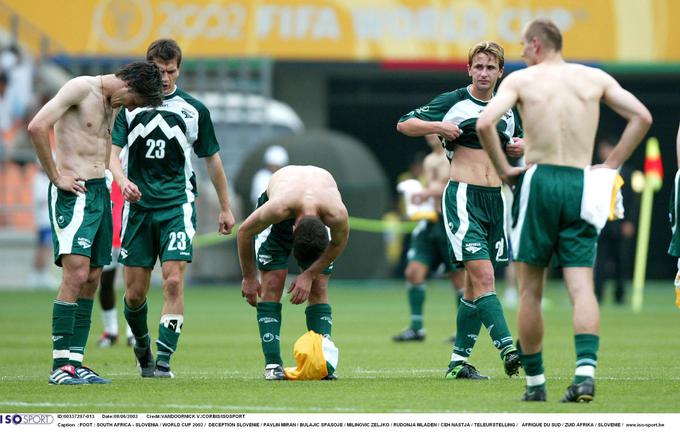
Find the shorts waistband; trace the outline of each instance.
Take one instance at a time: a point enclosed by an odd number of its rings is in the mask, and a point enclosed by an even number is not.
[[[105,178],[96,178],[92,179],[89,179],[85,181],[85,186],[90,187],[97,186],[99,185],[106,186],[106,182]]]
[[[546,170],[555,171],[567,172],[578,173],[583,173],[584,169],[576,167],[552,164],[536,164],[537,169],[542,168]]]
[[[501,186],[495,187],[484,186],[465,183],[466,182],[460,182],[452,180],[449,180],[448,184],[452,186],[466,186],[468,190],[478,191],[483,192],[501,192]]]

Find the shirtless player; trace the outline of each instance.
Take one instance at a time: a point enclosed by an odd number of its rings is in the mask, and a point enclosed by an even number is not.
[[[285,166],[272,175],[266,192],[261,195],[257,209],[243,222],[238,232],[238,247],[242,276],[242,294],[249,304],[257,308],[257,316],[265,362],[264,378],[268,380],[285,380],[280,352],[281,300],[288,269],[288,260],[291,250],[302,272],[297,277],[289,286],[290,302],[298,305],[308,300],[308,305],[305,311],[308,329],[330,338],[332,325],[331,308],[328,302],[328,283],[334,260],[340,255],[346,246],[349,234],[348,214],[335,181],[328,171],[314,166]],[[261,283],[257,276],[257,269],[261,274]]]
[[[542,356],[543,323],[541,312],[544,272],[554,252],[558,266],[563,266],[563,275],[574,307],[573,324],[575,333],[576,361],[575,376],[562,402],[585,402],[593,400],[595,371],[599,341],[599,311],[593,288],[592,270],[598,233],[595,227],[580,218],[581,202],[585,167],[591,164],[601,100],[628,121],[619,142],[602,166],[615,169],[620,167],[640,142],[651,125],[652,117],[643,104],[606,73],[598,69],[565,62],[562,57],[562,36],[555,24],[547,19],[538,19],[529,23],[522,34],[522,56],[530,67],[511,74],[503,81],[496,95],[479,117],[476,126],[481,141],[503,181],[515,186],[512,241],[518,268],[520,299],[518,318],[521,359],[526,375],[526,391],[522,399],[526,401],[546,401],[546,395]],[[496,121],[515,105],[519,108],[525,133],[525,157],[528,168],[510,167],[501,149],[495,129]]]
[[[68,385],[93,383],[102,384],[110,382],[82,364],[91,322],[92,303],[103,266],[109,264],[111,259],[112,221],[110,198],[104,177],[111,149],[111,131],[115,108],[123,107],[132,108],[148,105],[155,106],[162,102],[162,84],[160,72],[156,66],[146,62],[135,62],[124,67],[116,73],[94,77],[81,76],[68,81],[59,91],[35,116],[28,127],[38,157],[50,181],[50,217],[52,225],[55,263],[63,268],[63,279],[53,306],[52,336],[53,344],[53,363],[49,383]],[[52,157],[48,136],[53,126],[55,130],[56,164]]]

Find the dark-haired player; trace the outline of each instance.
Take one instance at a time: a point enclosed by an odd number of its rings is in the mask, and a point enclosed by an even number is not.
[[[307,301],[306,316],[307,328],[325,336],[331,336],[332,319],[331,308],[328,302],[328,284],[334,261],[345,248],[349,233],[348,214],[335,181],[329,171],[313,166],[288,166],[278,170],[270,179],[266,192],[261,195],[257,209],[243,222],[238,233],[239,258],[243,277],[242,292],[248,303],[257,308],[257,317],[265,363],[264,377],[268,380],[285,380],[280,352],[281,300],[288,269],[287,265],[291,251],[302,272],[289,286],[290,302],[297,305]],[[261,274],[261,282],[258,278],[257,269]]]
[[[93,300],[103,267],[111,261],[112,219],[110,197],[104,177],[111,150],[110,136],[114,109],[124,107],[131,109],[142,106],[158,106],[162,101],[162,82],[158,67],[147,62],[135,62],[124,67],[116,73],[98,76],[81,76],[68,81],[50,101],[43,106],[27,127],[45,173],[50,180],[49,203],[50,218],[52,226],[55,263],[63,268],[63,279],[53,304],[52,319],[53,363],[49,383],[63,385],[94,383],[101,384],[110,382],[82,364],[90,328]],[[52,155],[48,136],[54,127],[56,146],[56,163]]]

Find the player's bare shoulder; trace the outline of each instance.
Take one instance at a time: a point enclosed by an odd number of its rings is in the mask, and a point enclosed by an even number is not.
[[[60,90],[59,93],[64,99],[73,103],[74,105],[82,101],[91,94],[96,91],[96,81],[94,77],[88,76],[78,76],[67,81]]]

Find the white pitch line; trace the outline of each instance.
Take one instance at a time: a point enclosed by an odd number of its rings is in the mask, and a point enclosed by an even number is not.
[[[368,413],[366,408],[324,408],[303,406],[293,407],[257,406],[220,404],[216,405],[178,404],[164,404],[162,409],[176,409],[181,411],[192,410],[204,410],[215,411],[219,410],[240,412],[247,411],[270,412],[299,412],[304,410],[306,412],[327,412],[331,413],[335,412],[340,413],[352,412],[359,413]],[[120,408],[145,408],[149,404],[133,403],[79,403],[21,402],[1,401],[0,406],[59,408],[65,410],[78,407],[86,408],[90,408],[94,407],[120,410]],[[393,412],[406,413],[413,413],[418,411],[407,409],[393,410]]]

